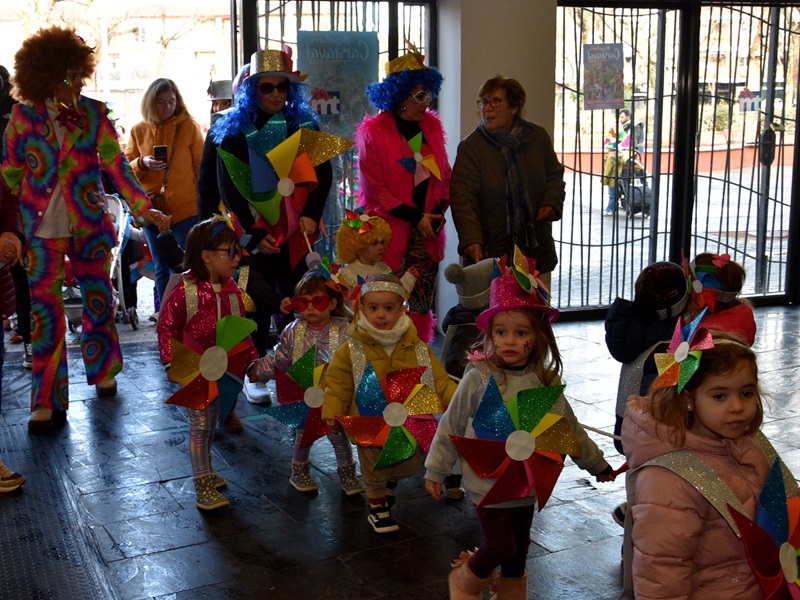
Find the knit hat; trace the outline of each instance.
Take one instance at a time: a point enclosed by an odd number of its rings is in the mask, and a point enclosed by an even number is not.
[[[524,309],[531,309],[543,311],[550,322],[554,322],[560,313],[549,304],[550,293],[539,278],[535,267],[536,261],[523,256],[519,248],[515,247],[514,259],[511,267],[505,267],[505,259],[499,263],[495,272],[497,276],[492,280],[490,290],[490,303],[489,308],[481,313],[476,320],[476,325],[481,331],[486,331],[492,317],[499,312]]]
[[[478,311],[488,309],[490,298],[490,288],[494,275],[496,259],[488,258],[477,263],[464,267],[456,263],[448,265],[444,271],[445,280],[454,284],[461,304],[465,309]]]

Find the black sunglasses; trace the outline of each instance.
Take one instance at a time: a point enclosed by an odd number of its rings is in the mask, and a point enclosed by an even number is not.
[[[276,85],[272,83],[268,82],[259,83],[258,88],[259,92],[264,95],[270,95],[273,91],[277,89],[279,93],[283,94],[288,92],[290,88],[290,83],[284,80],[280,83]]]

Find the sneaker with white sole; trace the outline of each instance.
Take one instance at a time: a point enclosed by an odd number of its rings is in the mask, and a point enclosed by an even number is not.
[[[376,533],[382,534],[395,532],[399,530],[399,527],[392,517],[388,505],[385,503],[381,505],[371,508],[370,512],[368,516],[368,521]]]
[[[0,493],[4,493],[11,492],[17,489],[25,483],[26,479],[23,475],[15,472],[9,468],[0,460]]]
[[[33,362],[32,351],[32,347],[31,343],[24,343],[24,347],[22,363],[23,367],[27,369],[32,369]]]
[[[259,382],[250,382],[246,378],[243,389],[245,396],[249,403],[259,405],[267,406],[271,404],[271,398],[266,383],[258,381]]]

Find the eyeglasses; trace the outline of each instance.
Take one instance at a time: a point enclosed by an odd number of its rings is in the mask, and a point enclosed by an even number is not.
[[[316,310],[321,312],[327,310],[330,304],[331,299],[330,296],[324,295],[318,295],[311,298],[301,297],[295,297],[291,299],[292,307],[295,310],[302,313],[306,311],[311,304]]]
[[[212,251],[225,252],[229,261],[234,261],[238,257],[242,256],[242,247],[238,244],[234,244],[227,248],[214,248],[210,250]]]
[[[276,85],[270,82],[263,82],[258,84],[257,88],[262,95],[270,95],[273,91],[277,89],[279,93],[284,94],[288,92],[290,88],[290,83],[285,80]]]
[[[411,96],[418,104],[422,104],[426,102],[430,101],[433,95],[432,92],[428,92],[421,90]]]
[[[477,101],[478,108],[482,110],[488,106],[491,106],[492,109],[498,109],[505,99],[499,98],[493,98],[488,100],[481,99]]]

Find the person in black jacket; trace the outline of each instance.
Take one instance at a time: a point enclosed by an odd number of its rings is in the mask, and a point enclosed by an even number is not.
[[[292,71],[291,54],[286,47],[283,51],[273,50],[258,51],[252,55],[249,75],[238,88],[233,106],[213,125],[206,139],[198,177],[198,212],[202,220],[220,212],[220,199],[229,213],[234,216],[243,232],[241,244],[251,255],[251,267],[282,297],[289,297],[307,268],[303,260],[292,264],[290,250],[293,234],[304,244],[303,233],[313,242],[318,233],[318,227],[332,182],[332,168],[328,160],[314,167],[317,185],[294,189],[294,205],[303,204],[299,212],[297,229],[282,235],[264,219],[250,200],[262,200],[271,188],[263,179],[274,174],[265,154],[300,129],[318,130],[317,115],[309,108],[307,87],[301,83],[300,72]],[[258,306],[258,299],[253,297],[259,309],[256,320],[258,327],[253,339],[260,354],[264,354],[271,316],[284,317],[277,306]],[[297,200],[307,192],[305,202]],[[275,322],[279,329],[285,323]]]

